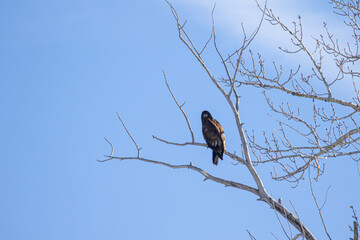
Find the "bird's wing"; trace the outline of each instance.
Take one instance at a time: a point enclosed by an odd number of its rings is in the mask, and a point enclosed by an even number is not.
[[[225,136],[223,128],[219,122],[215,119],[209,119],[209,120],[212,124],[216,130],[216,132],[218,136],[221,140],[221,144],[223,145],[225,151]]]
[[[209,147],[216,148],[222,148],[222,146],[224,146],[225,137],[223,133],[223,130],[220,124],[214,119],[207,119],[209,120],[205,122],[203,126],[203,134],[206,141],[209,146]]]
[[[213,123],[208,120],[206,121],[205,121],[202,127],[202,129],[205,141],[206,141],[209,147],[216,147],[220,145],[221,144],[217,129]]]

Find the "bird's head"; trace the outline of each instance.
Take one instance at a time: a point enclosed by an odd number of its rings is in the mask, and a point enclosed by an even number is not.
[[[203,111],[201,115],[201,119],[204,120],[202,119],[212,118],[211,114],[207,111]]]

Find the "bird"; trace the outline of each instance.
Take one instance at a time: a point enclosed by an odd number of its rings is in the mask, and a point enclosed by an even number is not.
[[[225,150],[226,152],[225,141],[225,136],[223,128],[219,122],[213,118],[209,112],[205,110],[205,111],[202,112],[201,116],[202,126],[202,130],[203,136],[209,148],[213,150],[212,157],[212,161],[214,165],[218,165],[219,157],[222,161],[223,159],[223,154]]]

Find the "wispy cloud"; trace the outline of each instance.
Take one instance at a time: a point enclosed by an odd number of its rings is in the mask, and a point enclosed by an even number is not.
[[[261,18],[262,14],[255,1],[243,0],[180,0],[175,2],[181,4],[195,15],[195,19],[204,25],[204,27],[209,27],[210,14],[216,2],[215,18],[216,28],[226,35],[227,41],[237,46],[243,35],[241,24],[242,22],[248,34],[249,34],[256,28]],[[327,2],[321,1],[301,0],[288,1],[278,0],[268,0],[267,4],[280,19],[291,28],[292,22],[297,21],[299,14],[301,17],[304,36],[304,41],[309,47],[309,51],[313,51],[315,47],[314,37],[318,38],[321,34],[325,34],[323,23],[327,22],[330,30],[339,38],[345,42],[350,40],[351,32],[344,26],[342,18],[334,14],[332,8]],[[280,46],[287,48],[294,49],[291,43],[290,36],[282,30],[280,26],[273,26],[266,21],[262,27],[255,44],[260,51],[272,52]],[[304,67],[312,67],[311,62],[305,59],[305,55],[292,54],[286,56],[287,60],[296,64],[300,63]],[[324,65],[324,69],[329,75],[334,76],[337,74],[337,68],[329,58]],[[265,0],[259,0],[260,4],[264,6]],[[271,56],[277,57],[275,54]]]
[[[223,0],[219,1],[213,0],[181,0],[176,2],[184,5],[196,13],[197,19],[208,26],[209,18],[212,9],[216,2],[216,9],[215,13],[216,27],[226,31],[229,36],[235,38],[242,37],[242,33],[241,22],[249,33],[254,30],[259,22],[262,14],[257,6],[255,1],[243,0]],[[299,15],[302,17],[302,23],[304,27],[304,35],[310,39],[313,36],[319,36],[320,33],[323,33],[323,22],[328,22],[332,30],[337,33],[345,32],[344,26],[340,20],[332,13],[332,9],[330,5],[324,2],[320,4],[310,0],[295,1],[269,0],[268,5],[273,11],[283,21],[289,25],[296,20]],[[264,38],[264,42],[276,42],[281,43],[286,42],[288,38],[284,37],[283,31],[279,27],[270,25],[265,23],[261,31],[261,37]],[[264,0],[259,3],[264,6]]]

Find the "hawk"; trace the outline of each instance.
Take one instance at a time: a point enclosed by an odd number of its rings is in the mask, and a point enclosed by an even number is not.
[[[213,149],[212,160],[214,165],[217,165],[218,163],[219,158],[223,160],[223,154],[226,149],[225,146],[225,137],[223,128],[218,121],[214,119],[208,111],[203,111],[201,115],[202,125],[202,130],[203,136],[209,148]]]

